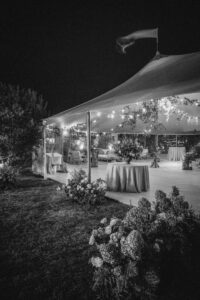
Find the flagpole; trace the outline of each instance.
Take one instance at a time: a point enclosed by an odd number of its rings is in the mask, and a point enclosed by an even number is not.
[[[157,27],[157,32],[156,45],[156,56],[160,54],[158,47],[159,47],[158,33],[158,29]]]

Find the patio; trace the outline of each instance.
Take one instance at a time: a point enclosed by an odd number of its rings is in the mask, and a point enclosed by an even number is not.
[[[109,198],[122,202],[122,203],[136,205],[138,201],[141,197],[145,197],[152,201],[154,198],[155,191],[159,189],[167,193],[170,192],[172,186],[177,186],[180,190],[181,193],[189,203],[195,210],[200,212],[200,203],[199,199],[200,191],[200,168],[193,164],[193,170],[182,170],[182,162],[178,161],[169,161],[165,155],[163,155],[159,164],[160,168],[150,168],[151,159],[135,161],[132,162],[132,164],[139,165],[149,165],[150,188],[147,192],[137,193],[129,193],[111,192],[107,192],[106,195]],[[91,173],[91,177],[93,181],[99,178],[106,179],[106,174],[107,162],[99,162],[98,167],[92,168]],[[48,174],[48,178],[52,179],[65,184],[69,175],[65,173],[58,172],[54,175]],[[87,171],[87,165],[73,165],[67,164],[67,168],[69,172],[73,172],[74,169],[78,170],[81,169]]]

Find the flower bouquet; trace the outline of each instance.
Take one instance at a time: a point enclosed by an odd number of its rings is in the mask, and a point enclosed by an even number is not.
[[[142,147],[131,141],[127,139],[123,139],[119,144],[115,145],[115,150],[116,154],[117,154],[121,157],[129,164],[133,158],[135,158],[137,159],[140,152],[142,152]]]

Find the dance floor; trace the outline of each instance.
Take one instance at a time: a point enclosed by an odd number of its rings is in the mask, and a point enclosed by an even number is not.
[[[145,164],[149,166],[150,188],[149,191],[140,193],[131,193],[109,192],[105,193],[107,197],[127,204],[137,205],[138,200],[142,197],[146,197],[148,199],[152,201],[154,200],[155,191],[159,189],[169,194],[171,187],[175,185],[179,188],[181,193],[189,203],[196,211],[200,212],[200,168],[194,165],[193,170],[182,170],[182,162],[169,161],[165,158],[162,158],[159,164],[160,168],[150,168],[151,160],[141,160],[131,162],[134,164],[140,165],[140,164],[144,165]],[[58,172],[54,175],[48,175],[48,177],[61,183],[66,183],[69,175],[75,169],[80,169],[87,170],[87,165],[67,165],[68,171],[69,169],[69,174],[62,173]],[[92,168],[92,180],[96,180],[98,178],[106,179],[106,174],[107,162],[99,162],[99,166],[95,168]]]

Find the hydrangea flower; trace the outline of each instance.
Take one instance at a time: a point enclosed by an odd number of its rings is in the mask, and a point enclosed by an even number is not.
[[[141,251],[144,245],[144,241],[140,232],[136,230],[132,230],[125,240],[123,239],[122,238],[120,242],[121,244],[121,249],[122,253],[126,256],[130,256],[133,260],[137,261],[140,260],[141,256]]]
[[[122,233],[116,232],[114,234],[113,232],[110,236],[110,243],[116,243],[121,239],[122,235]]]
[[[105,227],[105,233],[109,235],[110,235],[112,231],[112,227],[109,225]]]
[[[102,224],[106,224],[107,222],[107,218],[103,218],[100,222]]]
[[[90,261],[93,266],[97,268],[100,268],[103,264],[103,260],[99,257],[92,257]]]
[[[155,243],[153,247],[156,252],[160,252],[160,245],[157,243]]]
[[[110,226],[112,227],[116,225],[118,223],[119,223],[120,220],[117,218],[112,218],[110,222]]]
[[[93,234],[92,234],[89,240],[89,245],[94,245],[95,241],[95,238]]]
[[[115,252],[115,248],[112,244],[108,244],[102,243],[104,244],[100,244],[98,247],[102,257],[103,261],[112,265],[116,264]]]
[[[164,212],[160,213],[157,215],[158,218],[162,220],[166,220],[167,216],[166,218],[166,213]]]

